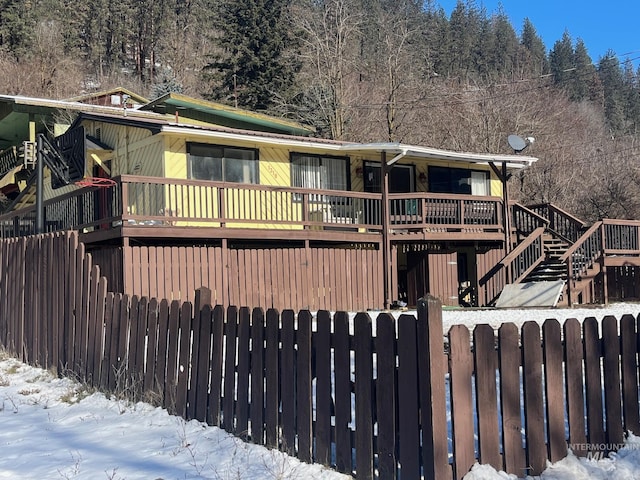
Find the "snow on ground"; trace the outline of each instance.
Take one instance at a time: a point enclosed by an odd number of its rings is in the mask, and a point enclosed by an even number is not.
[[[45,371],[25,365],[0,353],[0,479],[48,480],[53,479],[106,479],[110,480],[237,479],[342,479],[349,478],[318,465],[306,465],[279,452],[244,443],[218,428],[168,415],[167,411],[143,403],[131,404],[93,392],[69,379],[60,379]],[[571,456],[548,467],[540,478],[546,480],[597,480],[640,479],[640,437],[629,436],[626,447],[607,458],[595,461]],[[519,310],[447,310],[443,313],[445,329],[456,323],[473,324],[488,323],[496,327],[502,322],[511,321],[520,324],[527,320],[543,321],[548,318],[563,320],[574,317],[580,320],[590,316],[602,319],[605,315],[640,314],[640,304],[618,304],[603,308]],[[515,478],[485,465],[476,465],[465,480],[501,480]]]
[[[105,398],[104,394],[92,392],[68,379],[59,379],[46,371],[28,366],[5,356],[0,362],[0,479],[26,480],[79,479],[135,480],[214,479],[219,480],[274,479],[301,480],[305,479],[333,480],[350,478],[318,465],[307,465],[276,451],[245,443],[220,429],[194,421],[186,422],[179,417],[171,416],[165,410],[142,403],[132,404]]]
[[[470,327],[477,324],[490,324],[495,330],[503,323],[512,322],[520,326],[526,321],[535,321],[541,324],[548,319],[556,319],[562,324],[567,318],[575,318],[581,321],[588,317],[594,317],[599,320],[608,315],[612,315],[619,319],[625,314],[630,314],[636,317],[640,314],[640,303],[613,303],[607,306],[591,306],[579,308],[537,308],[515,309],[443,309],[443,329],[446,333],[452,325],[464,324]]]

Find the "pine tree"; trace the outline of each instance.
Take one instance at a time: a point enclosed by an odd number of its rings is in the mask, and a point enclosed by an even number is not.
[[[495,38],[493,57],[493,68],[496,73],[504,74],[508,74],[514,71],[514,67],[517,62],[518,43],[515,31],[504,11],[500,8],[498,12],[494,17],[492,21],[493,31]]]
[[[220,4],[219,20],[216,24],[220,35],[215,39],[222,53],[206,66],[206,71],[219,81],[218,86],[207,96],[217,100],[224,100],[252,110],[268,110],[274,103],[274,96],[286,90],[292,85],[298,65],[287,56],[288,51],[295,42],[293,29],[288,14],[289,0],[225,0]]]
[[[566,88],[572,76],[570,73],[574,70],[575,66],[574,61],[574,56],[573,43],[568,31],[565,31],[561,40],[556,41],[549,55],[550,71],[553,77],[554,83],[562,88]]]
[[[426,0],[425,5],[425,14],[421,16],[422,20],[421,35],[423,44],[422,51],[424,75],[428,78],[441,75],[446,72],[447,66],[447,51],[449,47],[449,23],[443,8],[435,4],[435,0]]]
[[[521,67],[524,75],[527,76],[527,73],[539,76],[546,74],[549,70],[549,64],[545,46],[542,40],[538,35],[535,28],[529,19],[527,18],[524,20],[521,37],[521,44],[524,48],[524,57],[521,61]]]
[[[623,80],[625,100],[625,117],[627,121],[627,133],[634,135],[640,134],[640,93],[638,73],[635,69],[631,60],[627,59],[624,63],[623,70]]]
[[[571,75],[571,81],[570,98],[575,101],[590,99],[595,99],[597,94],[596,90],[597,86],[596,69],[588,53],[585,45],[582,39],[577,39],[574,55],[574,63],[575,69]]]
[[[606,119],[610,129],[613,134],[620,134],[624,132],[625,126],[625,106],[623,73],[619,62],[614,52],[610,51],[598,62],[598,73],[603,86],[604,111]]]
[[[12,53],[15,58],[27,55],[32,44],[36,21],[32,3],[19,0],[2,0],[0,3],[0,46]]]
[[[450,63],[450,74],[466,77],[472,72],[477,71],[478,60],[478,54],[482,55],[478,48],[480,44],[482,36],[482,25],[483,15],[472,0],[465,2],[459,0],[452,12],[449,23],[450,25],[450,39],[448,56]]]

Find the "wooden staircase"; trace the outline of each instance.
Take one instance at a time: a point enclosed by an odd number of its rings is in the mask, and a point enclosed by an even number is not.
[[[513,224],[515,232],[513,236],[515,244],[510,253],[503,258],[491,271],[480,280],[480,286],[487,285],[503,271],[506,283],[553,282],[561,280],[566,282],[560,303],[591,303],[597,298],[595,285],[600,269],[597,259],[603,250],[597,245],[598,237],[594,236],[595,226],[585,232],[585,222],[552,205],[540,205],[525,207],[515,203],[512,207]],[[497,295],[490,304],[494,304]]]
[[[560,259],[570,246],[568,242],[556,237],[548,232],[543,235],[543,246],[545,258],[524,278],[523,282],[558,281],[567,279],[567,267],[565,262]]]

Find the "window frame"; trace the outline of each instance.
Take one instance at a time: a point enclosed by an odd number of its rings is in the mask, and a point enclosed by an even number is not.
[[[187,177],[189,180],[210,181],[218,181],[232,183],[252,185],[260,185],[260,168],[259,149],[228,145],[214,144],[195,142],[187,142],[186,148],[187,158]],[[209,178],[196,178],[193,174],[193,161],[194,157],[205,157],[202,155],[192,155],[192,147],[214,150],[214,149],[222,149],[222,155],[219,159],[221,160],[221,168],[222,180],[213,180]],[[253,163],[253,171],[254,181],[236,181],[227,179],[225,166],[226,160],[235,160],[248,161]],[[254,155],[252,159],[239,159],[226,156],[226,150],[237,150],[246,152],[250,152]],[[214,159],[219,157],[210,156]]]
[[[290,183],[292,187],[308,189],[312,190],[318,188],[312,187],[307,187],[300,185],[295,185],[294,182],[295,177],[294,173],[294,169],[296,166],[295,159],[302,157],[306,157],[318,159],[320,161],[319,166],[322,167],[322,159],[344,161],[344,172],[346,184],[345,190],[333,188],[322,188],[322,190],[351,191],[351,177],[350,173],[351,165],[351,158],[348,156],[341,156],[317,154],[298,152],[290,152]]]
[[[413,193],[417,191],[416,172],[417,169],[415,164],[410,164],[398,163],[389,168],[389,193]],[[380,177],[382,174],[380,161],[364,160],[363,163],[364,192],[377,193],[381,193],[381,182]],[[397,191],[391,186],[395,183],[391,178],[394,174],[394,169],[397,172],[402,169],[408,171],[409,175],[409,190]],[[374,176],[380,179],[380,182],[370,182],[365,178],[371,171],[375,171]]]
[[[490,193],[486,195],[475,195],[480,196],[490,196],[491,188],[491,176],[489,171],[477,169],[468,169],[456,167],[446,167],[435,165],[429,165],[427,168],[427,188],[429,193],[435,193],[461,195],[473,195],[472,180],[472,173],[481,173],[485,178],[486,191]],[[448,189],[444,191],[440,189],[434,190],[433,185],[434,170],[437,169],[448,174]],[[452,188],[454,184],[453,182],[456,178],[463,179],[468,181],[469,191],[456,191],[456,189]],[[459,175],[455,177],[454,173]]]

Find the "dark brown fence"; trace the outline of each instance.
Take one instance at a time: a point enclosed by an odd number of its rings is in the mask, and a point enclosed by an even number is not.
[[[483,324],[470,331],[463,325],[454,326],[444,338],[440,303],[432,298],[420,301],[418,315],[356,314],[283,310],[210,307],[211,290],[199,288],[193,303],[132,297],[107,292],[107,283],[74,233],[18,239],[0,243],[0,344],[27,362],[74,375],[100,388],[134,400],[148,400],[184,417],[217,425],[247,440],[295,455],[304,461],[322,463],[360,478],[459,479],[478,461],[520,476],[540,474],[548,460],[557,461],[566,455],[568,444],[580,455],[596,446],[614,450],[622,443],[624,430],[639,431],[637,319],[629,315],[615,318],[558,321],[549,319],[542,327],[530,321],[519,330],[514,324],[504,324],[497,332]]]

